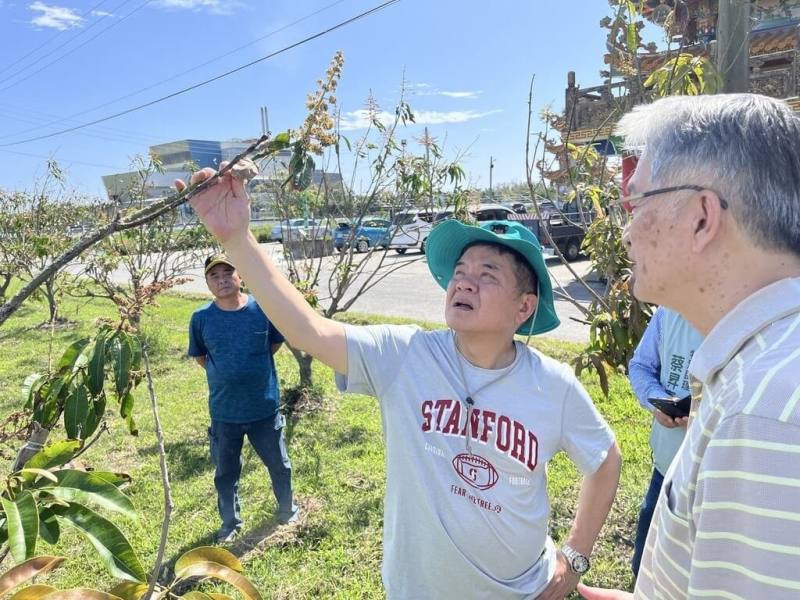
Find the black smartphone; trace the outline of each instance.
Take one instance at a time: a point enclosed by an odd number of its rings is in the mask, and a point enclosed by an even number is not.
[[[669,397],[665,398],[649,398],[648,402],[665,414],[673,418],[679,418],[689,416],[691,405],[691,395],[687,395],[686,397],[682,398]]]

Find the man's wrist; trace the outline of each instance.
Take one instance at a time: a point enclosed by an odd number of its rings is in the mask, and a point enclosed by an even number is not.
[[[565,542],[560,549],[561,554],[566,558],[571,571],[580,576],[584,574],[589,570],[591,563],[588,554],[584,554],[573,548]]]

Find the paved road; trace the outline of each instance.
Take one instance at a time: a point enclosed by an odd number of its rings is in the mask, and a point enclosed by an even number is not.
[[[378,270],[378,255],[371,256],[364,272],[378,271],[379,275],[391,271],[381,282],[358,298],[350,309],[357,312],[402,317],[444,323],[444,291],[436,285],[429,272],[423,256],[417,253],[409,253],[402,256],[391,252],[386,255],[383,265]],[[572,319],[581,317],[581,312],[568,301],[556,299],[556,310],[562,323],[560,327],[544,336],[557,339],[581,342],[588,342],[588,327]],[[553,277],[564,286],[571,295],[585,305],[589,303],[589,293],[573,277],[557,258],[548,258],[547,263]],[[186,291],[209,294],[202,275],[202,269],[198,269],[190,274],[193,280],[177,288]],[[286,267],[282,254],[282,246],[277,243],[261,244],[284,271]],[[326,287],[334,259],[325,259],[321,275],[321,301],[326,302]],[[573,267],[580,276],[587,276],[591,264],[586,260],[573,263]],[[588,279],[596,290],[602,287],[591,274]]]

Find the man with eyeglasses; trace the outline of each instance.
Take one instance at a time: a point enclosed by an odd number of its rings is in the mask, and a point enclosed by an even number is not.
[[[633,262],[633,294],[641,300],[663,305],[681,313],[705,338],[691,360],[692,413],[686,438],[667,473],[648,535],[633,598],[642,599],[669,598],[790,599],[800,596],[800,402],[800,118],[783,101],[750,94],[671,98],[636,108],[617,125],[627,144],[643,151],[622,203],[632,214],[623,239]],[[591,600],[629,598],[628,593],[578,586],[583,596]]]

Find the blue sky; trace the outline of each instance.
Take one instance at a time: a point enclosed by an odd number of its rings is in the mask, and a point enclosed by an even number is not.
[[[102,195],[101,175],[126,170],[131,156],[146,153],[148,145],[181,139],[221,139],[250,137],[260,133],[259,106],[268,106],[272,132],[298,126],[304,117],[304,101],[337,49],[345,53],[344,75],[337,94],[346,121],[357,127],[358,115],[370,90],[382,107],[391,110],[397,100],[404,74],[411,92],[408,98],[420,124],[401,135],[412,141],[426,124],[448,153],[467,152],[462,162],[474,186],[487,187],[489,156],[495,157],[494,184],[523,180],[527,93],[531,75],[536,74],[535,99],[537,109],[548,103],[561,110],[568,70],[576,71],[578,83],[585,87],[599,84],[606,33],[597,23],[610,12],[606,1],[557,2],[538,0],[427,0],[403,0],[360,21],[217,82],[156,105],[87,129],[35,142],[7,144],[113,114],[173,92],[280,49],[379,4],[379,0],[0,0],[0,37],[4,51],[0,59],[0,187],[11,189],[30,188],[52,155],[66,171],[71,185],[84,193]]]

